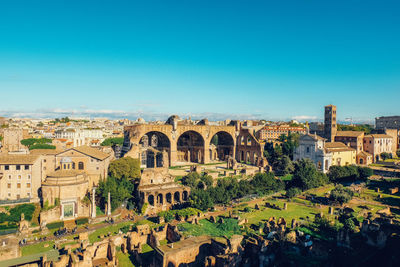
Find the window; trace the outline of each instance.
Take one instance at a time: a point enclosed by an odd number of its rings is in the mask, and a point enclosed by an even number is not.
[[[18,179],[21,179],[21,175],[18,175]]]
[[[7,185],[7,189],[8,187],[10,190],[11,186],[11,183],[8,183]]]
[[[46,163],[46,159],[42,160],[45,162],[43,163]]]
[[[5,170],[9,170],[9,165],[5,165]]]
[[[309,152],[310,154],[310,148],[308,147],[306,149],[308,154]]]
[[[9,175],[9,179],[13,178],[11,177],[13,176]]]
[[[79,170],[83,170],[84,168],[84,163],[83,162],[79,162],[78,164],[78,168]]]
[[[9,197],[11,197],[11,193],[9,191],[8,196]]]
[[[31,184],[29,183],[26,184],[27,188],[31,188]]]
[[[28,191],[27,196],[29,199],[31,195]]]
[[[29,173],[28,178],[29,179],[31,179],[31,175]]]
[[[21,166],[20,165],[16,165],[16,170],[21,170]]]
[[[21,184],[19,183],[17,183],[17,188],[21,188]]]
[[[20,199],[20,194],[18,194],[16,195],[17,199]]]
[[[29,170],[29,165],[25,165],[24,168],[25,170]]]

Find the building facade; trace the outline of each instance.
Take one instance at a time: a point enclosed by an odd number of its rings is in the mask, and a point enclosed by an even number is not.
[[[293,160],[299,160],[305,158],[311,159],[316,165],[318,170],[323,171],[325,174],[329,169],[332,164],[332,154],[325,152],[325,145],[326,139],[323,138],[315,134],[306,134],[299,137],[299,145],[294,152],[294,156]]]
[[[306,134],[306,128],[302,127],[294,127],[287,125],[275,125],[271,126],[265,126],[256,133],[256,137],[260,140],[274,140],[278,139],[281,135],[286,135],[286,136],[290,133]]]
[[[39,188],[41,187],[42,169],[41,158],[37,155],[11,155],[5,154],[0,157],[0,200],[7,200],[12,201],[24,199],[27,201],[35,202],[39,202]]]
[[[352,148],[356,150],[357,154],[363,151],[363,146],[364,132],[360,131],[337,131],[336,135],[334,138],[335,142],[339,142],[343,143]]]
[[[396,129],[400,130],[400,116],[381,116],[383,117],[375,118],[375,128],[378,129]]]
[[[384,134],[373,134],[369,135],[364,136],[364,151],[372,155],[373,157],[373,161],[375,162],[380,160],[381,158],[381,154],[385,152],[391,154],[392,154],[392,152],[393,144],[392,146],[393,139],[391,136]]]

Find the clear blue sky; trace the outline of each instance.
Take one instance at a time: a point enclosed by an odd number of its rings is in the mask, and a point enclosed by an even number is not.
[[[340,120],[351,116],[356,120],[372,120],[375,116],[400,114],[400,1],[339,0],[247,1],[220,0],[144,1],[56,1],[31,1],[5,0],[0,2],[0,113],[4,115],[45,115],[56,116],[64,112],[109,114],[119,116],[141,114],[160,116],[173,113],[215,117],[242,116],[270,119],[285,119],[295,117],[322,118],[323,106],[336,103]]]

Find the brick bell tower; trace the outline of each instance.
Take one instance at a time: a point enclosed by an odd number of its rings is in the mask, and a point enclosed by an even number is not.
[[[333,142],[337,132],[336,110],[336,106],[332,105],[327,105],[329,106],[325,106],[324,128],[324,136],[327,140],[328,138],[328,142]]]

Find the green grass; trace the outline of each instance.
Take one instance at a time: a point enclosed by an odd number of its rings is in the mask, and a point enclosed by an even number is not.
[[[96,214],[97,216],[101,216],[105,214],[104,213],[99,206],[96,206]]]
[[[199,236],[204,235],[208,235],[214,237],[222,237],[226,236],[228,238],[235,234],[239,234],[241,233],[237,224],[237,220],[233,219],[224,218],[224,223],[222,224],[216,223],[212,223],[205,219],[199,221],[199,225],[186,223],[179,224],[179,229],[182,231],[184,235]],[[223,227],[228,224],[234,227]],[[233,225],[236,224],[236,227]]]
[[[121,252],[118,252],[116,256],[117,256],[118,260],[118,266],[129,267],[135,267],[131,260],[130,255],[129,253],[125,254]]]
[[[307,215],[313,220],[315,214],[320,212],[320,209],[316,207],[309,207],[305,205],[293,202],[289,202],[287,210],[278,210],[270,208],[267,208],[263,210],[253,210],[249,213],[244,213],[240,214],[240,218],[247,218],[250,224],[257,224],[264,220],[268,220],[271,216],[276,218],[283,217],[289,225],[292,219],[299,220],[301,218],[305,219]],[[282,209],[283,205],[283,201],[271,200],[267,200],[268,203],[279,205]],[[326,215],[328,211],[328,208],[323,208],[322,211]]]
[[[96,230],[92,233],[89,236],[89,240],[92,244],[95,242],[101,241],[101,238],[98,237],[101,235],[106,235],[110,232],[113,235],[118,233],[120,228],[127,225],[132,225],[132,222],[123,222],[121,223],[104,227]]]
[[[142,247],[142,253],[146,253],[154,250],[153,249],[152,247],[151,247],[147,244],[143,244]]]
[[[22,256],[32,255],[34,254],[46,252],[52,250],[53,250],[54,242],[55,241],[45,241],[47,242],[43,242],[32,245],[23,246],[21,249]],[[49,246],[48,247],[44,247],[45,244],[49,244]]]

